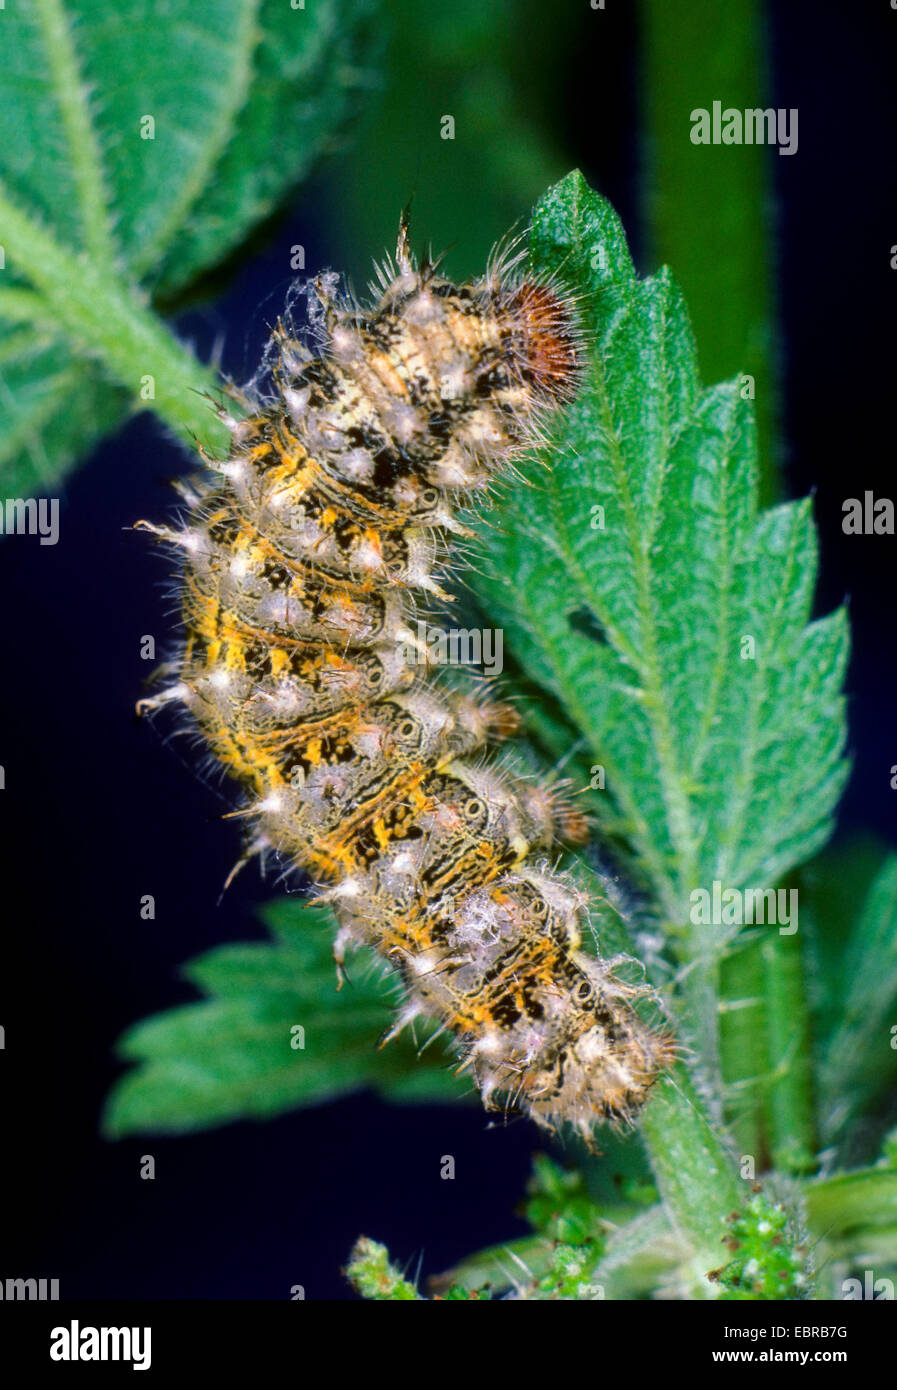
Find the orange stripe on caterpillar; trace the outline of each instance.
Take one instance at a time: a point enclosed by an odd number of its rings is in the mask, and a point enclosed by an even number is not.
[[[378,303],[364,309],[339,296],[329,275],[305,287],[319,350],[313,355],[280,325],[269,354],[272,394],[254,400],[249,418],[233,425],[231,453],[185,492],[188,511],[181,529],[151,527],[181,553],[184,641],[174,685],[146,705],[182,701],[215,757],[245,789],[252,850],[310,873],[342,922],[336,957],[349,937],[372,947],[399,970],[407,995],[397,1026],[420,1014],[438,1019],[451,1034],[487,1105],[515,1104],[546,1127],[568,1122],[588,1136],[596,1122],[628,1123],[675,1052],[670,1036],[640,1019],[633,1000],[652,991],[622,984],[611,964],[579,950],[586,904],[546,859],[559,840],[583,843],[588,825],[560,788],[539,785],[483,758],[486,747],[516,731],[516,715],[487,690],[434,678],[431,655],[413,632],[423,596],[445,596],[441,584],[453,533],[471,534],[456,516],[540,438],[544,419],[577,390],[582,350],[572,305],[558,286],[521,272],[519,258],[496,256],[481,279],[457,285],[411,256],[403,223],[394,264],[382,268]]]

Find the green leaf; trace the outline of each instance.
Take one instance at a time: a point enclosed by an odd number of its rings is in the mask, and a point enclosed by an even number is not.
[[[897,1172],[884,1166],[861,1169],[808,1183],[804,1187],[805,1206],[809,1230],[818,1243],[817,1262],[829,1287],[827,1294],[821,1291],[819,1297],[842,1298],[845,1292],[837,1283],[855,1262],[864,1272],[872,1267],[875,1278],[897,1264]]]
[[[668,1218],[661,1206],[639,1211],[639,1206],[657,1195],[650,1189],[641,1189],[639,1205],[621,1201],[619,1191],[611,1204],[595,1201],[589,1193],[583,1172],[562,1169],[546,1155],[536,1155],[523,1214],[538,1234],[482,1250],[427,1282],[434,1294],[454,1288],[491,1293],[493,1297],[513,1288],[517,1299],[632,1297],[655,1289],[659,1274],[666,1275],[692,1253],[691,1249],[673,1236]]]
[[[658,1205],[620,1226],[609,1238],[606,1252],[595,1272],[596,1281],[606,1288],[606,1297],[616,1300],[652,1297],[660,1284],[668,1289],[673,1285],[674,1270],[682,1269],[679,1278],[679,1297],[692,1297],[696,1292],[696,1271],[687,1264],[692,1250],[671,1225],[668,1209],[663,1205]]]
[[[36,324],[2,322],[6,302],[0,296],[0,473],[8,495],[26,497],[50,489],[59,472],[60,464],[84,452],[121,422],[127,412],[128,392],[104,381],[89,361],[79,361],[60,340],[56,331]]]
[[[310,0],[304,9],[292,9],[287,0],[263,0],[251,98],[237,116],[235,132],[190,218],[166,252],[158,288],[167,295],[235,247],[250,228],[270,214],[307,173],[318,155],[335,147],[361,98],[378,84],[373,62],[381,48],[378,0]]]
[[[171,0],[156,9],[134,0],[103,8],[85,0],[37,0],[5,7],[0,16],[6,59],[0,78],[0,241],[6,248],[5,293],[0,295],[0,409],[4,410],[0,464],[20,494],[47,486],[74,458],[123,416],[144,375],[155,375],[156,361],[147,354],[129,373],[93,332],[96,324],[74,312],[65,289],[88,268],[112,334],[129,326],[115,311],[136,301],[129,288],[146,279],[166,298],[230,252],[304,174],[356,106],[357,93],[369,82],[366,66],[375,36],[376,0],[317,0],[305,10],[279,0]],[[15,236],[16,214],[52,240],[51,263],[66,258],[71,272],[59,281],[43,273],[37,240]],[[29,334],[20,333],[22,301],[9,297],[29,283],[38,289]]]
[[[277,939],[273,944],[243,944],[217,948],[185,966],[184,973],[209,998],[145,1020],[128,1030],[119,1041],[119,1054],[137,1065],[116,1083],[107,1101],[103,1128],[111,1138],[137,1132],[187,1132],[243,1118],[264,1118],[370,1086],[392,1101],[459,1100],[470,1087],[455,1077],[437,1046],[418,1059],[414,1041],[406,1034],[378,1051],[378,1039],[392,1022],[388,970],[366,950],[356,951],[347,964],[349,981],[338,993],[332,953],[333,925],[327,912],[287,900],[271,904],[264,914]],[[417,1042],[423,1046],[434,1029],[421,1029]]]
[[[731,1258],[711,1276],[720,1289],[719,1299],[729,1301],[768,1300],[791,1300],[807,1297],[808,1283],[805,1268],[807,1252],[797,1239],[797,1231],[789,1231],[789,1215],[784,1206],[762,1192],[753,1193],[742,1212],[734,1214],[729,1224],[728,1246]]]
[[[884,1167],[870,1167],[807,1183],[804,1189],[806,1199],[808,1220],[812,1231],[831,1242],[843,1239],[860,1230],[870,1233],[875,1230],[897,1232],[897,1171]]]
[[[606,768],[605,797],[618,813],[669,923],[688,939],[690,894],[719,880],[726,888],[767,887],[826,840],[845,773],[842,677],[848,649],[844,612],[809,623],[817,549],[808,501],[757,512],[754,429],[749,402],[741,399],[737,381],[702,389],[687,311],[667,269],[644,281],[636,278],[618,218],[576,172],[551,189],[535,210],[531,240],[532,263],[542,272],[554,272],[579,295],[588,358],[581,392],[558,426],[545,469],[531,471],[532,487],[511,487],[502,507],[501,531],[489,531],[487,573],[473,582],[530,677],[558,699],[585,739],[590,759]]]
[[[554,1247],[553,1242],[540,1235],[532,1235],[493,1246],[466,1257],[456,1267],[429,1278],[428,1287],[435,1296],[444,1295],[452,1288],[462,1288],[470,1292],[487,1291],[494,1295],[499,1295],[510,1289],[518,1287],[524,1278],[541,1278],[548,1270]]]
[[[833,1143],[893,1080],[897,1069],[897,1016],[894,1011],[897,1004],[897,854],[887,854],[862,896],[857,892],[849,906],[854,923],[839,962],[838,1022],[828,1039],[820,1064],[820,1089],[823,1106],[820,1123],[825,1142]],[[816,913],[830,914],[837,899],[816,898]],[[851,919],[841,916],[836,907],[834,921],[842,931]]]
[[[345,1273],[355,1289],[363,1298],[378,1301],[423,1301],[415,1286],[401,1275],[391,1262],[387,1247],[363,1236],[358,1238],[351,1252]]]

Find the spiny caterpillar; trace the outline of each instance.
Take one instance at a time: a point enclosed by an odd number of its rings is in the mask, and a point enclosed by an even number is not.
[[[226,461],[205,460],[210,473],[182,488],[189,509],[181,528],[148,527],[182,552],[181,607],[185,634],[172,685],[142,707],[182,702],[217,762],[244,787],[249,835],[245,856],[270,855],[309,874],[341,923],[334,949],[338,972],[349,941],[373,946],[399,973],[406,994],[390,1037],[419,1015],[437,1020],[454,1038],[488,1108],[515,1105],[547,1128],[568,1122],[588,1138],[596,1121],[630,1122],[673,1053],[671,1038],[641,1021],[630,1000],[649,991],[616,978],[615,966],[579,950],[586,902],[546,858],[558,841],[586,839],[585,823],[556,788],[545,788],[483,757],[486,746],[516,731],[515,713],[482,686],[459,688],[429,671],[411,620],[424,594],[449,599],[433,575],[445,567],[450,535],[473,536],[456,515],[541,437],[544,419],[576,393],[582,350],[572,304],[556,284],[520,270],[522,254],[495,251],[482,279],[458,285],[438,275],[438,262],[414,260],[403,217],[395,258],[379,268],[373,308],[358,307],[328,275],[306,285],[315,352],[279,324],[268,352],[273,393],[242,398],[249,417],[228,420],[233,442]]]

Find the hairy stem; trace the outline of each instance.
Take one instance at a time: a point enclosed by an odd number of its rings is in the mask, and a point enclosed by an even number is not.
[[[673,265],[689,305],[705,380],[723,380],[740,371],[753,377],[761,463],[760,496],[766,503],[776,495],[779,406],[773,332],[774,298],[770,259],[771,150],[762,145],[726,146],[692,144],[691,111],[711,108],[714,99],[738,110],[767,108],[768,81],[763,60],[762,32],[765,8],[761,0],[744,0],[738,5],[719,5],[716,0],[689,0],[688,5],[670,5],[664,0],[641,0],[649,169],[646,224],[652,241],[651,258]]]
[[[89,257],[66,251],[44,228],[21,211],[0,188],[0,236],[13,266],[22,273],[51,307],[59,327],[77,347],[98,361],[111,377],[131,392],[137,403],[145,402],[185,441],[199,443],[212,453],[226,448],[228,434],[205,398],[218,384],[215,376],[169,331],[134,288],[122,282]]]
[[[713,1129],[686,1069],[681,1065],[657,1083],[640,1124],[659,1190],[674,1228],[707,1264],[708,1271],[720,1263],[726,1218],[742,1206],[745,1193],[731,1156]]]
[[[811,1080],[811,1055],[808,1011],[799,937],[775,934],[764,941],[761,950],[764,972],[764,986],[769,1054],[769,1076],[764,1097],[767,1129],[773,1165],[785,1171],[799,1173],[810,1171],[815,1165],[815,1143]]]

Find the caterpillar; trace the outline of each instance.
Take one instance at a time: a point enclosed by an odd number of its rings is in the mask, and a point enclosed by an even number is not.
[[[403,215],[395,255],[378,267],[369,306],[360,306],[329,272],[305,284],[311,332],[302,339],[279,321],[267,353],[267,387],[241,396],[248,413],[239,420],[218,406],[232,433],[230,452],[181,489],[187,511],[176,527],[138,523],[177,549],[183,637],[170,684],[138,708],[181,704],[215,760],[245,791],[246,859],[259,854],[304,871],[340,922],[333,950],[339,975],[348,943],[370,945],[398,971],[404,995],[390,1038],[419,1015],[436,1020],[449,1032],[488,1109],[513,1106],[547,1129],[569,1124],[589,1139],[596,1122],[631,1123],[674,1050],[670,1035],[640,1018],[633,1000],[652,991],[617,978],[617,964],[580,950],[588,903],[550,858],[557,843],[587,839],[588,828],[559,787],[543,786],[499,764],[486,749],[516,731],[517,715],[486,686],[435,679],[411,623],[422,604],[451,599],[440,584],[454,538],[474,535],[459,517],[542,438],[549,415],[575,397],[584,348],[573,303],[556,282],[522,270],[523,252],[496,248],[481,279],[457,284],[439,274],[439,261],[413,256]]]

